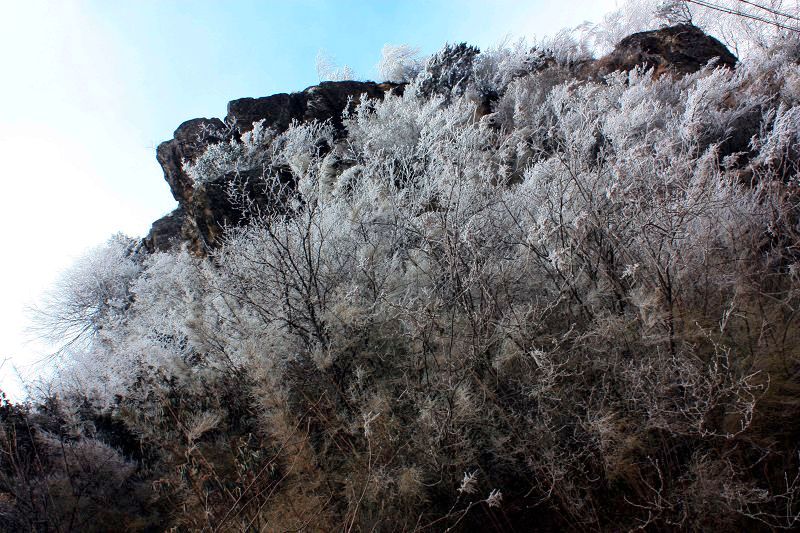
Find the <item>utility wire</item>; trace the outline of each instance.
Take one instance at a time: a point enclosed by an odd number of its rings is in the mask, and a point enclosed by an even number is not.
[[[691,3],[724,13],[742,17],[778,27],[789,31],[800,32],[798,28],[784,24],[775,20],[771,20],[754,14],[744,12],[734,8],[722,5],[712,3],[706,0],[686,0],[688,4]],[[751,2],[746,2],[746,0],[738,0],[740,1],[756,5]],[[768,9],[763,6],[757,6],[763,9]],[[793,17],[789,16],[789,18],[797,18]]]
[[[787,13],[783,12],[771,7],[764,6],[748,0],[738,0],[739,2],[750,5],[768,12],[777,16],[795,20],[800,21],[800,17]]]
[[[735,9],[720,5],[711,3],[704,0],[685,0],[686,2],[724,13],[742,17],[768,24],[783,29],[795,32],[800,33],[800,28],[789,26],[776,21],[771,20],[755,15],[743,12]]]

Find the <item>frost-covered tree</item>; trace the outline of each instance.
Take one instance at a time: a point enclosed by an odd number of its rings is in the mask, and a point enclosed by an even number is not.
[[[462,43],[455,45],[448,44],[428,59],[423,70],[420,74],[419,89],[425,96],[438,95],[449,97],[449,95],[460,96],[466,91],[473,76],[473,62],[480,52],[478,48]]]
[[[125,320],[126,312],[131,302],[131,285],[139,274],[141,267],[135,239],[119,234],[111,238],[107,243],[88,252],[60,276],[40,305],[33,310],[38,325],[37,330],[62,349],[76,343],[87,342],[102,329],[115,327]]]
[[[420,50],[405,44],[397,45],[385,44],[381,52],[382,56],[377,66],[378,75],[381,80],[398,83],[408,82],[414,79],[421,70],[423,65],[420,55]]]
[[[338,66],[336,59],[327,52],[320,49],[316,56],[315,63],[319,81],[343,81],[356,79],[355,73],[349,65]]]

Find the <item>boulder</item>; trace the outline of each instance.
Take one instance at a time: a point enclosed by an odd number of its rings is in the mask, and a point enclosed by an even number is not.
[[[716,59],[717,65],[732,68],[736,65],[737,59],[723,44],[693,25],[683,24],[655,30],[632,34],[619,42],[612,52],[595,62],[587,66],[591,77],[600,77],[615,71],[628,71],[640,66],[654,69],[654,76],[660,76],[668,72],[676,75],[683,75],[695,72],[706,66],[709,61]]]

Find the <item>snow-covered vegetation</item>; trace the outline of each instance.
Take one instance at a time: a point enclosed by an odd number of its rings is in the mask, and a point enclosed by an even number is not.
[[[800,525],[799,429],[800,301],[800,41],[791,32],[763,30],[735,71],[710,65],[687,77],[658,76],[644,69],[614,73],[599,81],[575,76],[592,49],[631,31],[606,24],[530,46],[517,44],[484,51],[452,44],[422,63],[411,47],[385,48],[381,70],[390,81],[411,81],[402,93],[356,103],[344,116],[345,136],[336,135],[330,124],[296,123],[280,134],[262,123],[240,139],[211,146],[186,168],[198,185],[233,171],[259,169],[275,200],[268,208],[251,206],[245,193],[232,187],[230,197],[251,213],[249,225],[228,229],[224,245],[207,258],[184,251],[147,254],[119,236],[73,268],[45,307],[46,326],[65,343],[38,407],[5,405],[2,410],[0,494],[0,524],[23,531],[47,523],[64,531],[127,521],[128,527],[227,530],[599,530],[767,530]],[[488,112],[475,111],[489,97]]]

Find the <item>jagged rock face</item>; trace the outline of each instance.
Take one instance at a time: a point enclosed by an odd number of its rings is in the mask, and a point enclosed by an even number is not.
[[[225,120],[201,118],[190,120],[180,125],[171,140],[161,143],[157,149],[157,157],[173,195],[180,205],[178,209],[155,223],[143,243],[148,250],[168,250],[182,241],[187,242],[191,251],[201,254],[219,244],[224,225],[239,224],[246,220],[246,215],[229,201],[226,191],[230,176],[209,184],[203,191],[195,190],[193,181],[183,170],[183,161],[194,161],[209,145],[235,138],[252,129],[254,122],[264,120],[266,125],[280,132],[285,131],[293,121],[330,120],[338,132],[342,131],[342,114],[349,101],[357,102],[364,94],[371,98],[382,98],[387,91],[402,92],[404,85],[389,83],[379,84],[372,82],[344,81],[340,82],[324,82],[298,93],[273,95],[261,98],[245,98],[232,101],[228,104],[228,113]]]
[[[224,140],[225,123],[216,118],[209,119],[199,118],[184,122],[175,130],[173,139],[160,144],[157,149],[157,159],[164,172],[165,179],[169,185],[174,198],[182,205],[191,202],[193,185],[191,179],[183,172],[182,165],[184,160],[193,160],[205,150],[207,146]]]
[[[193,162],[209,145],[236,138],[253,129],[253,122],[264,120],[266,125],[280,132],[285,131],[295,119],[300,122],[330,120],[339,136],[344,136],[342,114],[349,101],[357,102],[364,93],[370,98],[381,98],[390,90],[402,94],[404,84],[342,81],[320,83],[301,92],[289,94],[284,93],[260,98],[243,98],[229,102],[225,120],[200,118],[185,122],[175,131],[174,138],[158,146],[157,157],[173,195],[180,205],[178,209],[155,223],[144,243],[147,250],[167,250],[182,242],[186,243],[191,251],[201,256],[220,244],[224,226],[244,224],[249,217],[229,199],[227,192],[229,185],[243,176],[225,176],[196,189],[192,180],[183,170],[183,161]],[[718,65],[733,68],[738,60],[719,42],[692,25],[679,25],[658,30],[633,34],[621,41],[610,54],[596,61],[589,61],[573,67],[575,78],[601,80],[609,73],[620,70],[625,71],[641,66],[654,69],[655,77],[666,74],[685,75],[702,69],[713,59],[718,58]],[[459,87],[468,81],[468,67],[479,50],[463,45],[445,48],[450,51],[437,59],[442,65],[434,64],[428,80],[423,80],[421,94],[440,93],[444,86],[461,93]],[[476,119],[489,114],[499,95],[492,93],[476,103]],[[266,192],[252,189],[259,176],[250,176],[248,193],[256,204],[272,201]],[[729,153],[745,150],[750,136],[730,139]],[[554,62],[545,62],[543,69],[554,67]]]
[[[269,126],[280,131],[286,130],[293,119],[303,122],[317,120],[330,120],[338,130],[342,127],[341,115],[350,99],[358,100],[364,93],[370,98],[382,98],[386,92],[393,89],[397,92],[402,92],[403,85],[390,83],[378,84],[372,82],[343,81],[339,82],[324,82],[298,93],[287,94],[283,93],[260,98],[243,98],[229,102],[226,123],[235,125],[240,134],[252,129],[254,122],[264,119]]]
[[[283,130],[287,129],[292,119],[302,115],[305,101],[304,93],[295,93],[291,94],[281,93],[260,98],[245,98],[234,100],[228,103],[227,110],[226,123],[234,125],[239,133],[251,130],[254,122],[264,119],[267,124],[276,129]]]
[[[153,223],[148,236],[144,241],[144,245],[148,252],[169,250],[180,245],[184,239],[183,234],[183,228],[186,223],[186,217],[184,209],[180,207]]]
[[[601,76],[616,71],[628,71],[643,64],[646,68],[653,68],[655,77],[670,72],[677,75],[683,75],[695,72],[706,66],[710,60],[717,58],[720,66],[734,67],[737,59],[724,45],[695,26],[684,24],[661,29],[633,34],[622,40],[611,53],[588,66],[590,75]]]

